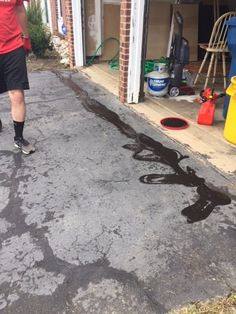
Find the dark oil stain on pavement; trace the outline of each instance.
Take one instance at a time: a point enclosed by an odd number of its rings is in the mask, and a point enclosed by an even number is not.
[[[174,173],[170,174],[149,174],[141,176],[139,180],[143,183],[148,184],[178,184],[190,187],[197,187],[196,191],[198,195],[198,200],[193,204],[185,208],[181,211],[182,215],[186,216],[188,223],[194,223],[206,219],[212,212],[216,206],[230,204],[231,200],[227,195],[210,188],[205,184],[205,179],[198,176],[194,170],[188,166],[184,170],[180,165],[180,161],[189,157],[182,155],[179,151],[166,147],[159,142],[144,134],[138,133],[130,126],[122,121],[118,115],[96,100],[89,97],[88,93],[77,85],[70,77],[63,77],[59,72],[55,71],[53,72],[59,77],[62,82],[73,90],[81,101],[86,110],[94,113],[101,118],[107,120],[118,128],[121,133],[126,135],[128,138],[133,139],[135,143],[123,145],[123,147],[133,152],[133,158],[142,161],[162,163],[169,166],[173,169]]]

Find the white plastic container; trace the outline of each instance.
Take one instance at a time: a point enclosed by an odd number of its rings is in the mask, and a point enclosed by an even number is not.
[[[160,64],[156,66],[157,70],[149,73],[146,75],[147,79],[148,91],[149,94],[154,96],[158,96],[160,97],[166,95],[168,92],[168,88],[170,80],[169,74],[167,71],[165,64]]]

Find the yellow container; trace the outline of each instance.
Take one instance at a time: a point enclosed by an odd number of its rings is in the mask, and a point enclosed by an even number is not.
[[[230,97],[230,100],[227,115],[224,130],[224,136],[226,140],[233,144],[236,144],[236,76],[235,76],[231,78],[231,83],[227,89],[226,92]]]

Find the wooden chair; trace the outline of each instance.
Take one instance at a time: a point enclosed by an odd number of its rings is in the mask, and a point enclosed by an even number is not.
[[[224,88],[226,88],[226,71],[225,54],[229,51],[227,45],[227,33],[228,25],[225,25],[225,22],[231,18],[236,16],[236,12],[232,11],[224,14],[219,17],[214,24],[209,43],[205,44],[200,44],[200,47],[206,51],[205,55],[194,81],[195,86],[206,62],[209,55],[211,55],[207,73],[204,86],[204,90],[207,87],[209,79],[210,78],[213,65],[214,65],[212,80],[214,86],[216,76],[217,64],[219,57],[223,58],[222,59],[222,66],[223,74]]]

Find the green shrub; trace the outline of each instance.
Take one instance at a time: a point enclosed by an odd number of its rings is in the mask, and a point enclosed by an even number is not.
[[[42,17],[42,11],[40,3],[41,2],[37,0],[34,0],[30,1],[27,7],[27,13],[28,23],[31,24],[37,25],[41,25],[43,24]]]
[[[30,28],[30,33],[32,48],[33,53],[37,56],[35,57],[42,57],[44,56],[47,49],[51,50],[52,48],[52,46],[50,42],[50,36],[46,31],[42,25],[32,25],[31,23]]]
[[[29,4],[27,8],[27,11],[28,25],[31,41],[32,46],[32,50],[36,57],[43,57],[45,54],[46,50],[52,50],[51,37],[51,36],[47,31],[44,25],[43,26],[42,15],[42,11],[39,0],[32,0]]]

